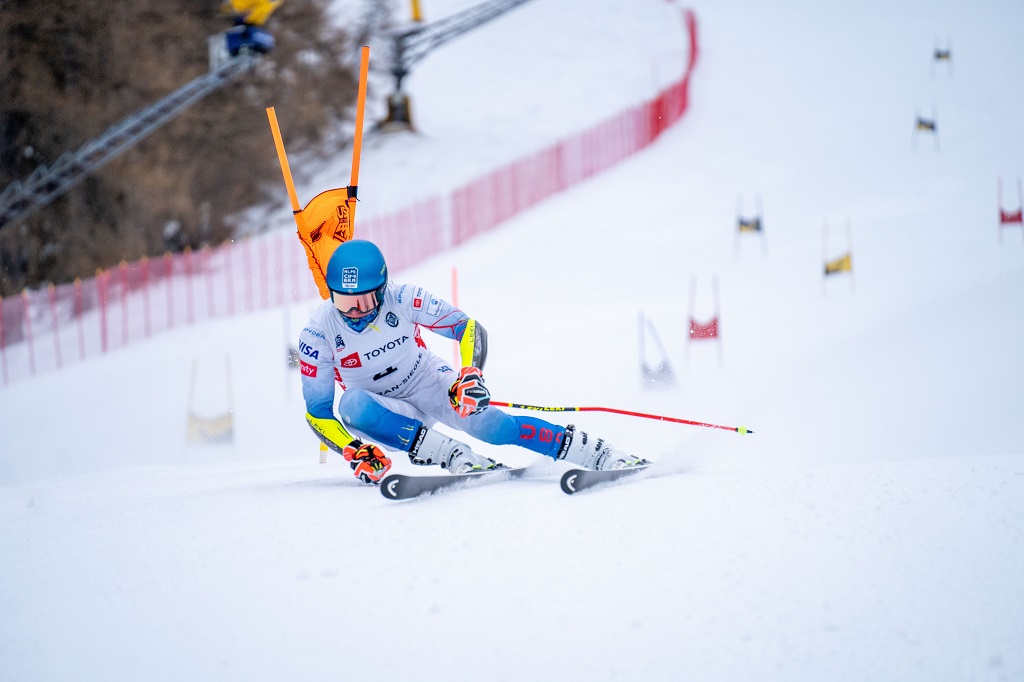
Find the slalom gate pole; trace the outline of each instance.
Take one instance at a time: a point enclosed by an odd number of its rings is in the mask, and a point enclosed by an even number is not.
[[[361,60],[352,164],[350,182],[347,188],[347,197],[346,201],[349,211],[349,221],[354,225],[355,206],[357,201],[358,179],[367,84],[367,79],[370,47],[363,46],[361,52]],[[268,107],[266,110],[271,128],[280,165],[289,196],[292,209],[300,228],[301,223],[298,217],[302,210],[299,203],[274,107]]]
[[[293,215],[297,215],[301,210],[294,185],[275,111],[274,107],[268,107],[266,110],[270,124],[282,172],[289,196],[293,211]]]
[[[361,49],[361,59],[354,138],[352,164],[350,182],[347,188],[347,201],[349,212],[349,219],[354,231],[358,184],[358,179],[364,116],[365,103],[367,91],[367,80],[370,48],[364,45]]]
[[[670,422],[703,427],[713,428],[736,432],[742,435],[753,434],[753,431],[743,426],[736,427],[693,421],[674,417],[662,416],[605,407],[558,407],[526,405],[517,403],[501,402],[492,400],[489,405],[517,409],[550,412],[585,412],[598,411]]]

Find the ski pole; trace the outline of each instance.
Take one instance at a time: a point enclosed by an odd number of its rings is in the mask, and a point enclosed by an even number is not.
[[[502,402],[491,400],[490,405],[517,409],[550,412],[578,412],[599,411],[683,424],[733,431],[742,434],[753,434],[753,431],[743,426],[734,427],[694,421],[678,418],[604,407],[558,407],[526,405],[517,403]]]

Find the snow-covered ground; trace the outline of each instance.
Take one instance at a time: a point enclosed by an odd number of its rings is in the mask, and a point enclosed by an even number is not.
[[[486,374],[495,399],[549,405],[601,405],[753,428],[753,436],[591,412],[566,419],[658,462],[665,474],[569,498],[556,488],[561,465],[547,464],[533,477],[406,503],[392,503],[357,483],[336,457],[320,466],[316,442],[305,426],[297,376],[284,370],[284,352],[315,302],[185,330],[0,391],[0,675],[1,679],[702,680],[1024,680],[1024,419],[1024,239],[1020,227],[997,232],[996,180],[1003,176],[1006,209],[1017,209],[1016,177],[1024,174],[1024,94],[1018,86],[1024,4],[992,1],[970,4],[870,0],[854,3],[694,1],[702,49],[686,118],[645,152],[451,252],[394,275],[449,296],[452,266],[458,266],[460,305],[486,325],[492,346]],[[451,187],[650,96],[682,72],[686,44],[678,6],[661,0],[534,0],[424,59],[408,82],[420,134],[375,138],[364,148],[360,211],[388,210]],[[229,404],[222,375],[229,355],[237,435],[233,445],[189,446],[184,442],[189,375],[197,362],[197,410],[215,413]],[[672,388],[645,389],[637,365],[637,315],[653,320],[679,381]],[[721,342],[686,343],[690,286],[696,281],[695,317],[711,317],[713,277],[720,283]],[[752,214],[756,194],[764,205],[765,239],[736,233],[737,202]],[[300,198],[347,181],[348,160],[300,184]],[[844,251],[850,223],[854,274],[822,279],[823,261]],[[915,115],[937,116],[940,147],[914,130]],[[422,0],[428,20],[468,5],[460,0]],[[509,464],[537,462],[528,452],[479,446]],[[930,57],[951,38],[954,74]]]

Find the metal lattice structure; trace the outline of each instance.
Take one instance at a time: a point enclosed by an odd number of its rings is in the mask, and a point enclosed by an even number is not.
[[[396,90],[400,91],[403,78],[408,75],[413,64],[420,60],[433,49],[458,36],[473,29],[529,0],[490,0],[422,27],[417,27],[394,34],[394,64],[391,70],[396,79]]]
[[[121,153],[134,145],[190,106],[252,68],[259,61],[259,55],[243,52],[238,56],[223,63],[203,76],[199,77],[162,99],[116,124],[99,136],[88,142],[76,151],[63,154],[51,166],[41,165],[23,181],[16,180],[0,194],[0,229],[26,219]]]

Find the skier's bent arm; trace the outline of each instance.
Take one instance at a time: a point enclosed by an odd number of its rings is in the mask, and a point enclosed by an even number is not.
[[[475,367],[482,370],[486,361],[487,351],[487,334],[483,326],[473,318],[467,320],[459,345],[461,363],[463,367]]]
[[[330,349],[323,342],[324,335],[320,330],[307,327],[300,336],[300,349],[311,362],[301,361],[301,376],[302,391],[306,406],[306,420],[317,435],[329,448],[343,455],[346,448],[354,442],[357,449],[362,443],[352,436],[336,418],[333,409],[335,386]]]
[[[383,450],[371,443],[364,443],[348,432],[334,414],[333,407],[335,384],[333,368],[333,355],[322,330],[307,326],[300,335],[300,354],[304,359],[300,361],[302,388],[307,411],[305,419],[316,435],[326,446],[342,455],[350,464],[356,477],[366,483],[376,484],[390,469],[392,462]]]
[[[306,416],[307,422],[320,439],[331,449],[343,455],[346,448],[355,443],[357,449],[362,443],[348,432],[338,420],[332,416],[326,418],[316,417],[307,411]]]
[[[487,339],[486,332],[480,323],[445,300],[435,297],[423,288],[413,285],[406,284],[398,286],[395,295],[401,311],[417,324],[443,337],[455,340],[459,343],[461,366],[483,369],[487,353]]]
[[[486,361],[487,349],[487,337],[485,329],[475,319],[469,318],[462,328],[462,334],[459,340],[460,357],[462,367],[456,380],[449,389],[449,399],[452,406],[463,418],[478,414],[488,407],[490,400],[490,393],[484,383],[482,368]]]
[[[335,417],[323,418],[315,417],[307,412],[306,419],[312,429],[329,448],[341,454],[351,465],[354,475],[365,483],[375,484],[379,482],[391,467],[392,461],[383,450],[371,443],[364,443],[350,434]]]
[[[467,316],[464,312],[454,308],[443,318],[435,323],[430,323],[417,319],[417,323],[434,332],[444,337],[458,341],[461,366],[482,369],[486,361],[487,351],[487,334],[483,326],[476,320]]]
[[[333,413],[332,403],[334,392],[334,381],[327,376],[319,377],[311,377],[303,375],[302,379],[305,399],[307,407],[306,420],[316,435],[326,446],[342,455],[350,464],[356,477],[365,483],[377,484],[390,468],[392,462],[383,450],[371,443],[365,443],[348,432]],[[318,367],[316,374],[321,374]]]

